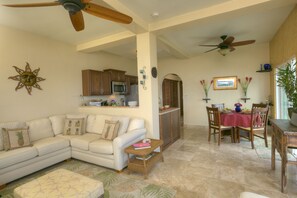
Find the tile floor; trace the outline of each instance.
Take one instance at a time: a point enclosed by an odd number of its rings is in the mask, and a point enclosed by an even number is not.
[[[297,197],[297,167],[292,165],[288,165],[288,176],[287,193],[280,193],[280,161],[276,160],[276,171],[271,170],[271,162],[269,158],[270,152],[266,150],[267,159],[260,158],[257,153],[257,149],[251,149],[250,143],[244,139],[240,144],[231,143],[229,138],[225,137],[219,147],[212,139],[209,144],[207,140],[208,127],[196,127],[194,128],[187,128],[183,129],[182,138],[177,141],[164,151],[164,161],[157,164],[151,171],[147,180],[149,182],[167,185],[172,187],[177,190],[176,197],[181,198],[238,198],[241,192],[246,191],[254,192],[260,194],[273,198]],[[129,175],[136,178],[142,178],[142,175],[135,173]],[[258,142],[264,146],[264,140]],[[269,139],[269,148],[271,148],[270,143]]]

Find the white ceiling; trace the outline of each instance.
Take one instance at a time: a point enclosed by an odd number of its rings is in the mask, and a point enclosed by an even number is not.
[[[255,39],[257,43],[269,42],[277,30],[296,4],[297,0],[213,0],[209,1],[203,0],[94,0],[91,2],[108,7],[129,15],[133,18],[133,23],[128,25],[124,25],[109,21],[84,13],[85,25],[85,29],[80,32],[76,32],[73,28],[67,12],[62,6],[31,8],[12,8],[0,6],[0,24],[41,35],[57,40],[71,44],[76,46],[79,51],[94,52],[99,50],[130,58],[136,58],[136,41],[135,34],[150,31],[155,33],[158,38],[158,57],[161,58],[172,56],[179,58],[186,58],[196,56],[212,48],[202,47],[198,45],[203,44],[217,44],[221,42],[219,37],[224,34],[234,36],[236,41]],[[0,4],[43,2],[47,2],[51,0],[0,0]],[[152,13],[159,13],[159,17],[153,17]]]

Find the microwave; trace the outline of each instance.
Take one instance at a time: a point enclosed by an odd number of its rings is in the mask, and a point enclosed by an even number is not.
[[[126,94],[126,83],[124,82],[120,82],[112,81],[111,85],[112,83],[111,89],[112,87],[112,94]]]

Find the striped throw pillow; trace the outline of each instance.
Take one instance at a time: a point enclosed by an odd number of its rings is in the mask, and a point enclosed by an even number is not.
[[[120,124],[118,120],[117,121],[105,120],[105,124],[103,129],[101,138],[104,139],[108,140],[112,140],[117,137]]]

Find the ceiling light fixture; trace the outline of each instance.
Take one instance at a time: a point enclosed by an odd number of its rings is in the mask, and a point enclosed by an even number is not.
[[[159,12],[154,12],[150,15],[155,18],[158,17],[159,17]]]
[[[217,51],[223,56],[226,56],[230,51],[230,49],[228,48],[222,48]]]

